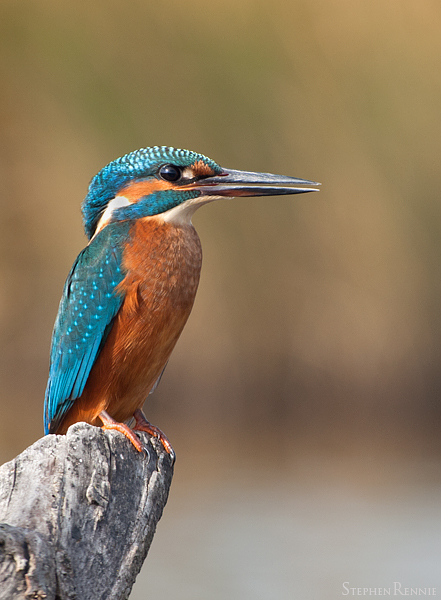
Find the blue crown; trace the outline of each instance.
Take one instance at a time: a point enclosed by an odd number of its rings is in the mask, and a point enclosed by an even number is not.
[[[222,170],[218,164],[204,155],[190,151],[166,146],[155,146],[137,150],[127,154],[109,163],[93,178],[89,186],[88,193],[83,202],[82,207],[83,223],[86,234],[90,240],[93,235],[101,215],[105,209],[109,201],[116,196],[121,188],[134,179],[140,179],[155,176],[160,166],[169,163],[183,167],[192,165],[196,162],[200,161],[212,168],[215,173],[219,174]]]

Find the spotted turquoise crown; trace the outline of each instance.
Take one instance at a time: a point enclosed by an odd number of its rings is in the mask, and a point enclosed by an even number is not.
[[[219,174],[222,170],[218,164],[204,155],[187,150],[163,146],[155,146],[137,150],[127,154],[111,162],[102,169],[91,181],[87,195],[82,205],[83,222],[86,234],[90,240],[93,235],[100,218],[110,200],[118,194],[119,190],[133,180],[158,176],[158,169],[163,165],[168,163],[182,167],[190,166],[199,161],[212,168],[215,173]],[[151,202],[150,214],[157,214],[177,203],[170,198],[168,202]]]

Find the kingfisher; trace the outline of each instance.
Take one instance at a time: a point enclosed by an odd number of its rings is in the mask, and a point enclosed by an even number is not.
[[[92,180],[82,206],[83,223],[88,242],[75,261],[66,280],[52,336],[49,376],[45,395],[44,418],[45,433],[65,434],[71,425],[80,421],[118,431],[125,435],[140,453],[144,447],[135,432],[143,431],[160,439],[166,451],[174,462],[174,451],[165,434],[146,419],[141,406],[158,385],[173,349],[191,312],[199,282],[202,259],[201,243],[190,219],[200,206],[222,198],[294,194],[317,191],[313,186],[316,182],[291,177],[222,168],[210,158],[196,152],[164,146],[141,148],[110,162]],[[128,425],[135,419],[133,428]]]

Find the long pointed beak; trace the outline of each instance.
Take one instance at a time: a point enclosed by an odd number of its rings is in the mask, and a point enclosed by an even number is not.
[[[298,185],[320,185],[319,183],[307,180],[286,176],[229,169],[223,169],[222,173],[216,176],[203,179],[198,182],[192,184],[195,188],[199,190],[205,195],[235,197],[298,194],[320,190],[310,187],[295,187]]]

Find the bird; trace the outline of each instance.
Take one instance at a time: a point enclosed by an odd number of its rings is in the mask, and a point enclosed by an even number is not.
[[[223,168],[204,154],[166,146],[152,146],[131,152],[107,164],[91,181],[82,206],[83,224],[88,243],[75,260],[65,283],[52,335],[49,373],[44,402],[44,434],[65,434],[72,423],[83,422],[118,431],[125,435],[140,453],[145,449],[135,431],[144,431],[160,440],[173,462],[176,455],[164,432],[148,421],[142,410],[145,400],[157,387],[173,349],[191,312],[199,282],[202,260],[201,242],[191,220],[194,213],[200,206],[223,198],[296,194],[319,190],[313,187],[296,187],[320,185],[315,182],[293,177]],[[128,425],[135,419],[133,428]]]

